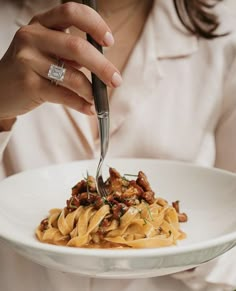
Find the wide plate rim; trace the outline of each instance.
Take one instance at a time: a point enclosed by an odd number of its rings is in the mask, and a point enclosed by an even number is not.
[[[0,239],[22,247],[26,247],[30,249],[47,253],[48,252],[55,254],[62,255],[88,256],[102,258],[119,258],[124,257],[128,258],[159,257],[165,256],[186,254],[192,252],[197,252],[230,243],[234,241],[236,242],[236,231],[203,242],[193,243],[189,245],[179,245],[166,248],[133,249],[98,249],[76,248],[70,248],[63,246],[57,246],[36,241],[32,244],[27,244],[27,241],[21,241],[13,239],[11,236],[4,236],[0,233]],[[236,178],[236,174],[227,170],[200,165],[189,162],[164,159],[140,158],[109,158],[108,161],[148,161],[148,162],[152,161],[156,163],[173,164],[177,166],[183,166],[191,168],[196,168],[217,173],[219,173]],[[71,165],[97,162],[97,159],[88,159],[56,164],[36,168],[18,173],[8,177],[1,181],[0,182],[0,188],[3,183],[7,183],[11,180],[30,173],[35,173],[47,170],[53,170],[54,168],[67,167]],[[0,232],[2,228],[0,224]]]

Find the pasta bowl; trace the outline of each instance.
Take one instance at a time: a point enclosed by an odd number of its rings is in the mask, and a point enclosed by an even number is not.
[[[236,175],[226,171],[202,167],[186,163],[171,161],[147,159],[110,159],[105,163],[115,168],[121,173],[135,174],[141,170],[145,173],[156,195],[170,201],[180,200],[181,210],[188,214],[188,219],[186,223],[181,224],[181,229],[186,233],[187,238],[179,241],[173,246],[166,247],[110,249],[82,248],[55,245],[39,242],[35,235],[35,231],[41,220],[48,215],[48,211],[53,208],[63,208],[70,195],[72,186],[85,177],[87,172],[92,175],[96,174],[97,160],[80,161],[66,164],[61,164],[24,172],[10,177],[0,182],[0,239],[11,247],[18,253],[31,260],[46,267],[66,272],[75,273],[86,276],[105,278],[136,278],[160,276],[190,269],[215,258],[228,251],[236,245],[236,217],[235,213],[236,205],[235,195],[236,191]]]

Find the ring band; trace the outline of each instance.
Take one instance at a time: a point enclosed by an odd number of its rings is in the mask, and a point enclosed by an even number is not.
[[[64,67],[64,63],[60,61],[59,61],[57,65],[53,64],[51,64],[48,72],[48,77],[51,81],[57,85],[59,81],[60,82],[63,82],[65,75],[66,69]]]

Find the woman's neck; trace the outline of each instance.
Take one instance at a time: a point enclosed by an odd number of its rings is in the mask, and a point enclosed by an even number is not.
[[[122,13],[122,9],[123,11],[125,10],[133,7],[137,4],[143,1],[141,0],[123,0],[119,1],[115,0],[97,0],[97,5],[100,12],[101,13],[105,15],[111,15],[117,13]]]

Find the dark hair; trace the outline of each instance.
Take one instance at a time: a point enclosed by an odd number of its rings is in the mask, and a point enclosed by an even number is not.
[[[216,5],[223,0],[210,0],[212,1],[206,0],[173,0],[177,14],[180,20],[185,27],[192,33],[197,36],[209,39],[225,35],[226,34],[217,34],[215,33],[220,24],[218,17],[213,10]]]

